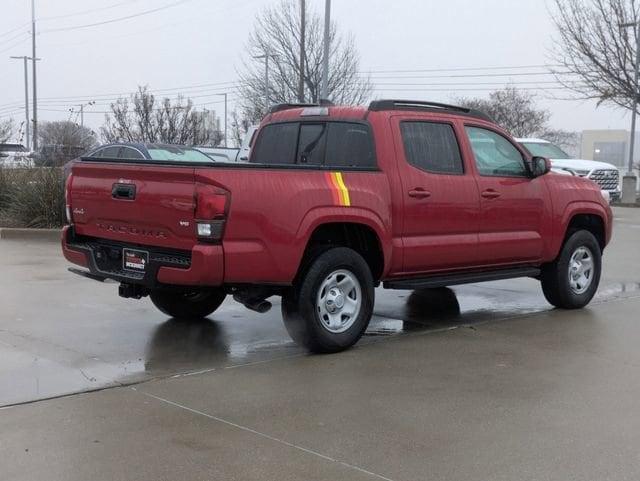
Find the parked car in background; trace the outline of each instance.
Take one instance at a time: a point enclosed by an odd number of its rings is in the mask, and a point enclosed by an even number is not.
[[[201,146],[195,147],[219,162],[247,162],[249,158],[253,138],[259,126],[255,125],[250,127],[244,136],[240,148],[215,147]]]
[[[206,146],[196,146],[196,148],[210,157],[217,162],[236,162],[240,149],[238,148],[212,147]]]
[[[238,156],[238,161],[243,162],[248,162],[250,156],[251,148],[259,126],[258,125],[250,126],[243,139]]]
[[[587,178],[597,183],[603,191],[607,192],[611,201],[616,201],[620,199],[620,174],[618,168],[611,164],[603,162],[590,160],[572,158],[559,147],[552,143],[543,139],[533,138],[517,138],[515,140],[525,147],[532,155],[549,158],[554,170],[562,170],[569,171],[581,177]]]
[[[208,163],[215,160],[197,148],[171,144],[149,143],[113,143],[100,146],[84,157],[101,159],[101,158],[125,161],[129,160],[174,161],[178,161],[188,159],[192,162],[203,162]]]
[[[0,145],[0,167],[7,168],[26,168],[33,167],[33,156],[31,151],[21,144],[13,143],[4,143]]]
[[[362,336],[372,316],[376,286],[409,290],[518,277],[539,278],[545,298],[556,307],[578,308],[587,304],[596,292],[600,276],[602,253],[612,234],[612,211],[596,184],[573,175],[546,175],[551,166],[547,158],[533,157],[485,115],[468,109],[429,102],[378,100],[365,107],[275,105],[259,127],[248,164],[202,162],[199,150],[166,156],[166,160],[121,160],[105,154],[84,157],[73,166],[66,190],[68,221],[62,235],[62,251],[69,261],[85,268],[73,271],[95,280],[113,279],[120,282],[119,295],[130,298],[149,296],[161,312],[176,318],[206,317],[218,308],[228,294],[247,307],[262,313],[270,308],[269,296],[282,296],[282,317],[292,338],[313,351],[334,352],[350,347]]]

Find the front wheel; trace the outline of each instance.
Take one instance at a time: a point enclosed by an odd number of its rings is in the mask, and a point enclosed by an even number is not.
[[[341,247],[330,249],[319,255],[290,290],[282,296],[282,313],[285,326],[293,340],[314,352],[336,352],[346,349],[356,343],[364,333],[372,316],[374,301],[374,285],[371,272],[366,262],[358,253],[350,249]]]
[[[218,288],[212,288],[208,289],[187,290],[163,289],[154,289],[150,294],[150,298],[153,304],[163,313],[174,318],[181,319],[186,319],[203,318],[214,312],[222,303],[226,297],[226,293],[222,290]]]
[[[565,242],[557,259],[553,262],[543,267],[541,278],[543,292],[548,302],[557,307],[567,309],[574,309],[583,307],[589,303],[597,291],[601,274],[601,249],[595,236],[586,230],[580,230],[571,234]]]

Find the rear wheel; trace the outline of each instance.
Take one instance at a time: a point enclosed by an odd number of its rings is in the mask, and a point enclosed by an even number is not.
[[[336,352],[346,349],[356,343],[363,334],[372,316],[374,300],[374,287],[373,280],[369,267],[359,254],[349,248],[333,248],[322,253],[312,262],[296,284],[283,296],[282,303],[283,320],[288,331],[293,340],[314,352]]]
[[[150,298],[152,302],[160,311],[169,316],[179,319],[203,318],[214,312],[222,303],[226,297],[226,293],[222,290],[218,288],[210,289],[183,290],[165,289],[154,289],[150,294]]]
[[[543,292],[548,302],[559,308],[572,309],[584,307],[590,302],[598,288],[601,272],[601,251],[597,239],[589,232],[585,230],[579,230],[570,235],[565,242],[557,259],[543,268],[541,279]]]

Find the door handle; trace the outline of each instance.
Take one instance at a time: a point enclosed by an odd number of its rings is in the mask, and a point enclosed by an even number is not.
[[[115,199],[134,200],[136,195],[136,186],[133,184],[127,184],[115,183],[112,187],[112,197]]]
[[[482,192],[481,196],[484,198],[490,199],[497,198],[501,196],[501,193],[496,191],[492,189],[489,189]]]
[[[431,196],[431,193],[421,188],[416,188],[414,189],[409,191],[408,194],[411,197],[420,199],[427,198]]]

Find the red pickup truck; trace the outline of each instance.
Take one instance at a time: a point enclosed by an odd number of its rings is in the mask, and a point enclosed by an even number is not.
[[[167,160],[84,158],[74,165],[65,190],[69,224],[63,231],[62,248],[66,259],[86,269],[71,269],[92,279],[120,281],[120,296],[138,298],[148,295],[163,313],[178,318],[207,316],[217,309],[228,294],[251,309],[263,312],[271,306],[268,297],[282,295],[282,316],[293,339],[315,352],[334,352],[351,346],[363,335],[373,313],[375,287],[414,289],[519,277],[539,278],[546,300],[560,308],[580,308],[591,300],[599,284],[602,251],[611,238],[612,213],[597,184],[579,177],[550,173],[548,159],[530,156],[508,134],[480,112],[432,102],[378,100],[365,107],[313,105],[278,105],[265,117],[254,140],[249,164],[221,164],[193,158]]]

